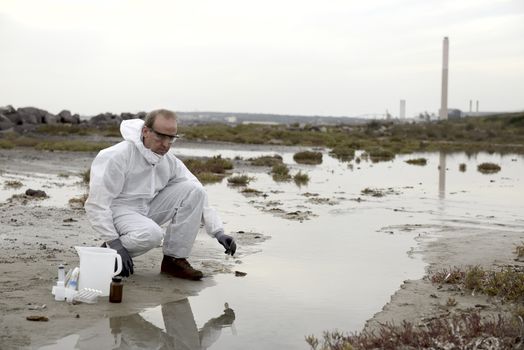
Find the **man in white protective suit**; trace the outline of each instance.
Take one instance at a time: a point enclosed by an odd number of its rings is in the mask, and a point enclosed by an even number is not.
[[[163,251],[164,255],[161,266],[161,272],[177,277],[192,280],[200,280],[203,276],[202,272],[193,268],[187,260],[202,222],[209,236],[216,238],[225,249],[226,254],[233,256],[236,250],[236,243],[232,237],[225,234],[222,222],[215,210],[208,205],[207,195],[201,183],[173,153],[169,152],[172,145],[177,138],[177,115],[172,111],[161,109],[152,111],[146,116],[145,121],[138,119],[126,120],[121,123],[120,128],[124,141],[100,151],[91,165],[89,195],[85,205],[87,216],[94,229],[99,232],[104,241],[104,245],[116,250],[122,258],[123,267],[121,275],[127,277],[134,272],[132,258],[145,253],[151,249],[159,246],[163,240]],[[168,223],[165,233],[161,225]]]

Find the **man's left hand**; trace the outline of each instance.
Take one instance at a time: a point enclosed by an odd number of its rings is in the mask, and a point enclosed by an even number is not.
[[[231,236],[225,234],[221,231],[219,232],[218,232],[216,236],[215,236],[218,241],[226,250],[225,249],[225,254],[231,255],[232,256],[235,254],[236,250],[236,244],[234,240]]]

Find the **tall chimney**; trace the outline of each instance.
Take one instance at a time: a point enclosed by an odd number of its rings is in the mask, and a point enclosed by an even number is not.
[[[449,47],[449,42],[448,37],[444,37],[443,44],[443,54],[442,77],[441,103],[439,119],[442,120],[448,120],[448,69]]]
[[[400,100],[400,111],[399,118],[401,119],[405,119],[406,103],[406,101],[404,100]]]
[[[477,99],[476,104],[476,112],[479,112],[479,102]]]

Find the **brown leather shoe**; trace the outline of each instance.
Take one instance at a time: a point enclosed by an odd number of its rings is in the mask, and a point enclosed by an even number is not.
[[[202,272],[193,268],[185,258],[175,258],[170,256],[164,255],[161,266],[161,272],[168,274],[172,276],[184,279],[193,280],[200,280],[203,276]]]

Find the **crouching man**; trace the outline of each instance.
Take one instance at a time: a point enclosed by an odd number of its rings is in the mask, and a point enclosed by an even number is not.
[[[122,258],[123,266],[121,275],[126,277],[133,273],[133,258],[159,246],[163,238],[163,258],[160,272],[184,279],[198,280],[203,277],[202,272],[193,268],[187,260],[202,222],[207,233],[216,239],[225,249],[226,254],[235,255],[236,244],[232,237],[224,233],[223,225],[215,210],[208,205],[207,195],[201,183],[173,153],[169,152],[172,145],[177,138],[177,115],[172,111],[161,109],[150,112],[143,121],[139,119],[126,120],[121,123],[120,130],[124,140],[99,152],[91,165],[89,195],[85,205],[87,216],[92,226],[101,236],[104,241],[104,245],[116,250]],[[168,222],[165,232],[160,226]]]

